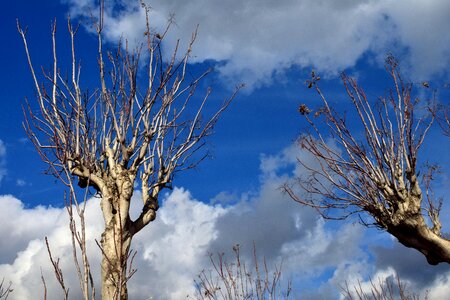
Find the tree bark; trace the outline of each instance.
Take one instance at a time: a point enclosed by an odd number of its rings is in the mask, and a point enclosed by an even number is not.
[[[127,282],[132,273],[127,272],[127,264],[129,260],[130,247],[133,235],[131,228],[133,228],[129,213],[130,203],[133,192],[132,183],[134,178],[126,171],[116,167],[116,178],[112,179],[106,179],[103,187],[102,194],[101,207],[105,223],[105,228],[102,234],[101,245],[103,255],[101,267],[102,269],[102,299],[109,300],[128,300]]]
[[[102,299],[123,300],[128,299],[127,282],[129,277],[127,271],[127,265],[132,237],[128,225],[122,227],[117,216],[117,218],[112,218],[105,228],[105,229],[102,235],[101,244],[103,255],[101,266],[102,270],[101,274],[102,290]]]
[[[442,262],[450,263],[450,241],[433,232],[426,224],[424,218],[420,215],[419,215],[404,219],[398,224],[389,226],[387,229],[388,232],[397,238],[400,243],[409,248],[413,248],[419,251],[426,257],[427,261],[430,265],[436,265]]]

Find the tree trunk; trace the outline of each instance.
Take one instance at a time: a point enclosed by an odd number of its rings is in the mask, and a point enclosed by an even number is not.
[[[127,282],[128,277],[127,270],[127,265],[132,236],[127,228],[123,228],[118,224],[113,219],[102,234],[101,247],[102,245],[103,256],[101,266],[102,270],[101,274],[102,288],[102,299],[107,300],[124,300],[128,299]]]
[[[450,263],[450,241],[435,233],[427,226],[422,215],[418,215],[405,217],[403,221],[396,225],[387,227],[387,231],[397,238],[399,242],[407,247],[416,249],[422,253],[426,258],[429,264],[436,265],[442,262]]]
[[[436,234],[427,227],[423,221],[416,222],[412,220],[409,220],[387,230],[390,233],[397,238],[399,242],[409,248],[414,248],[421,252],[426,258],[430,265],[436,265],[442,262],[450,263],[450,241]]]
[[[101,192],[102,194],[101,207],[105,223],[105,228],[102,234],[101,245],[103,254],[101,268],[102,299],[107,300],[124,300],[128,299],[127,283],[130,275],[127,271],[127,266],[132,238],[133,234],[130,230],[132,223],[129,216],[130,203],[133,192],[132,184],[133,180],[125,170],[116,169],[116,178],[112,180],[107,180],[104,185]]]

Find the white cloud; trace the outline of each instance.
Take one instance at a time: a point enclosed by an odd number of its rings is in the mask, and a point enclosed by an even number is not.
[[[361,274],[361,267],[357,265],[352,265],[342,269],[335,272],[334,281],[340,277],[345,277],[344,272],[347,273],[347,283],[350,288],[349,292],[353,293],[354,298],[358,295],[355,291],[356,287],[359,293],[361,291],[367,295],[372,295],[371,291],[375,288],[378,290],[380,285],[384,285],[386,279],[393,279],[396,275],[394,269],[390,268],[376,272],[373,277],[366,281],[367,272]],[[340,299],[345,299],[342,295]]]
[[[143,294],[139,295],[139,291],[148,290],[147,297],[151,296],[155,299],[183,299],[189,294],[193,294],[193,280],[200,270],[201,264],[205,262],[211,241],[215,239],[217,235],[215,224],[217,218],[225,214],[226,210],[219,206],[211,206],[193,199],[189,192],[182,189],[175,189],[165,200],[163,205],[159,212],[157,220],[136,237],[135,244],[141,253],[136,265],[139,270],[136,276],[130,284],[130,289],[134,291],[130,298],[143,298]],[[150,274],[151,280],[144,274]]]
[[[194,49],[195,61],[213,60],[222,62],[217,68],[228,81],[243,81],[252,86],[270,83],[275,75],[293,66],[306,67],[313,65],[323,73],[332,74],[354,66],[366,53],[374,53],[378,58],[384,58],[387,52],[392,52],[401,58],[412,77],[423,78],[438,74],[443,75],[450,66],[450,37],[447,33],[450,23],[447,13],[450,9],[450,2],[443,0],[426,1],[386,0],[343,1],[325,0],[291,0],[279,2],[274,0],[222,1],[200,1],[154,0],[150,3],[152,10],[150,21],[153,27],[162,30],[170,13],[175,13],[176,23],[169,38],[168,48],[172,48],[177,38],[181,38],[185,44],[198,23],[200,27],[199,36]],[[123,0],[116,2],[115,10],[106,11],[105,33],[109,39],[114,40],[121,36],[125,36],[132,42],[143,37],[144,16],[138,5],[138,1]],[[70,5],[72,15],[81,15],[89,13],[88,7],[94,7],[94,0],[66,0]],[[111,3],[107,1],[106,6],[111,8]]]
[[[210,268],[207,253],[228,252],[234,244],[241,244],[243,259],[251,260],[253,243],[256,245],[258,256],[266,258],[268,267],[283,262],[284,279],[293,279],[295,295],[305,295],[306,299],[338,299],[338,285],[348,280],[353,281],[359,278],[365,282],[371,274],[383,274],[396,264],[386,258],[382,251],[369,251],[382,261],[373,262],[364,247],[373,242],[372,238],[366,238],[364,228],[353,224],[327,223],[317,217],[313,210],[299,206],[281,193],[279,186],[288,178],[301,172],[295,158],[305,155],[295,145],[274,156],[263,156],[261,163],[261,185],[258,192],[247,194],[235,201],[227,201],[226,206],[205,203],[197,200],[186,190],[177,188],[163,197],[157,219],[134,238],[132,248],[138,252],[133,262],[138,271],[129,283],[130,298],[137,299],[182,299],[194,292],[193,280],[202,269]],[[54,257],[61,258],[61,266],[72,298],[80,298],[72,260],[71,244],[65,208],[41,207],[27,208],[22,202],[12,196],[0,196],[0,235],[5,242],[0,249],[0,274],[13,283],[14,290],[11,299],[31,299],[43,291],[40,276],[41,267],[46,280],[49,293],[48,299],[60,299],[61,293],[52,273],[44,242],[44,236],[48,236]],[[100,237],[103,225],[98,199],[92,199],[87,202],[86,216],[88,239],[88,253],[95,278],[99,278],[100,252],[94,241]],[[443,282],[448,278],[448,272],[441,272],[442,277],[437,277],[421,288],[434,287],[437,293],[444,293],[446,288]],[[139,214],[139,207],[132,205],[131,217]],[[139,191],[135,192],[132,204],[140,198]],[[407,262],[401,263],[400,257],[398,267],[406,268]],[[416,272],[405,269],[401,275]],[[415,285],[419,284],[416,280],[407,278]],[[230,194],[224,193],[226,199],[231,198]],[[101,288],[96,281],[97,291]]]
[[[425,1],[417,0],[412,1],[386,1],[382,9],[384,14],[388,16],[393,26],[391,33],[390,47],[395,47],[392,43],[397,42],[400,46],[404,47],[407,54],[405,58],[412,72],[416,73],[415,78],[423,79],[436,74],[442,75],[446,73],[450,65],[450,36],[447,32],[447,29],[450,25],[450,20],[447,15],[450,10],[450,2],[443,0]]]
[[[156,299],[180,299],[193,292],[193,279],[200,270],[202,264],[205,260],[207,247],[211,240],[215,238],[214,220],[226,210],[218,206],[214,207],[192,199],[189,193],[181,189],[175,189],[165,200],[157,220],[134,239],[132,248],[138,252],[133,265],[139,270],[130,283],[130,296],[134,299],[147,299],[149,295]],[[28,209],[17,199],[11,196],[0,196],[0,237],[7,242],[0,250],[0,274],[13,283],[14,289],[13,299],[32,299],[43,289],[40,277],[40,268],[42,267],[49,293],[48,299],[61,299],[61,294],[52,272],[44,242],[44,236],[48,236],[53,256],[60,259],[60,265],[72,298],[81,298],[78,289],[78,285],[72,259],[71,243],[66,210],[62,208],[51,208],[39,207]],[[90,199],[87,204],[86,215],[88,242],[88,253],[95,278],[99,278],[100,253],[94,239],[99,240],[103,224],[98,199]],[[134,196],[139,198],[139,192]],[[98,280],[95,285],[99,288]]]
[[[450,287],[449,285],[450,275],[448,271],[446,274],[439,275],[435,280],[432,286],[429,287],[429,291],[428,298],[431,299],[444,299],[449,296],[450,291]]]
[[[50,293],[48,299],[61,299],[61,294],[52,271],[43,237],[48,236],[53,255],[61,258],[61,267],[65,275],[65,280],[71,287],[71,294],[77,298],[77,288],[76,276],[72,262],[72,256],[70,235],[68,227],[68,218],[65,208],[56,208],[39,206],[32,208],[26,208],[22,202],[12,196],[0,196],[0,214],[1,222],[0,235],[4,241],[9,241],[2,244],[0,256],[1,257],[0,272],[5,279],[13,282],[14,290],[11,299],[34,299],[43,290],[40,270],[41,266]],[[89,224],[89,255],[93,266],[100,260],[94,238],[98,238],[102,224],[101,218],[97,218],[99,214],[99,206],[95,200],[89,202],[86,216]]]
[[[164,197],[157,219],[134,238],[132,248],[138,252],[133,265],[139,270],[129,283],[130,297],[137,299],[144,299],[150,295],[155,299],[181,299],[194,292],[193,280],[202,269],[208,266],[208,253],[225,252],[235,244],[241,243],[244,257],[250,257],[253,241],[256,245],[260,256],[266,256],[269,264],[279,263],[282,258],[294,263],[299,262],[299,252],[289,253],[284,245],[313,241],[318,248],[325,249],[330,244],[330,237],[317,217],[282,196],[278,188],[285,174],[278,178],[274,175],[268,180],[263,179],[261,188],[258,194],[247,195],[225,207],[220,205],[208,204],[195,200],[188,191],[177,188]],[[10,242],[0,249],[0,274],[14,283],[16,299],[27,299],[43,289],[40,279],[40,267],[42,267],[49,292],[49,299],[60,299],[60,291],[53,277],[44,243],[44,236],[48,236],[54,257],[60,258],[67,285],[71,287],[72,297],[78,297],[77,282],[73,267],[70,237],[65,209],[45,207],[26,208],[21,201],[11,196],[1,196],[0,201],[0,237]],[[87,203],[86,218],[89,236],[88,251],[95,278],[98,278],[98,268],[101,257],[93,239],[99,239],[103,225],[98,200],[94,198]],[[308,257],[323,255],[320,251],[313,251]],[[137,207],[132,207],[132,216],[136,216],[139,212]],[[139,191],[133,196],[139,199]],[[286,267],[290,271],[296,268]]]

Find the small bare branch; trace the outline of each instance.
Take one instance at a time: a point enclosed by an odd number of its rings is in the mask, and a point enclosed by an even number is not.
[[[275,270],[269,270],[265,259],[263,259],[263,268],[260,268],[259,261],[256,252],[256,248],[254,245],[253,258],[254,269],[248,269],[247,265],[244,261],[240,253],[240,246],[236,244],[233,248],[234,256],[232,263],[227,261],[224,254],[219,252],[216,256],[209,254],[212,270],[203,270],[198,276],[197,280],[194,280],[197,288],[196,294],[193,299],[203,300],[218,299],[230,300],[259,299],[289,299],[291,292],[291,284],[289,280],[286,288],[282,288],[281,271],[281,265],[275,267]]]
[[[12,282],[9,282],[8,286],[5,287],[5,284],[4,279],[3,277],[0,283],[0,299],[2,299],[6,300],[13,291],[12,286]]]
[[[376,284],[371,278],[370,281],[371,286],[370,290],[365,290],[362,285],[360,280],[357,285],[352,287],[349,286],[348,282],[345,282],[345,286],[341,286],[341,293],[345,300],[397,300],[395,299],[404,300],[417,300],[421,299],[420,294],[417,294],[409,290],[408,286],[400,280],[399,276],[395,276],[394,280],[390,277],[383,279],[385,280],[379,279]],[[427,293],[425,293],[424,300],[427,300]]]
[[[62,290],[63,290],[64,298],[66,300],[68,299],[69,289],[65,286],[64,279],[62,271],[59,266],[59,258],[55,260],[53,257],[47,237],[45,237],[45,241],[49,257],[53,267],[55,276]]]

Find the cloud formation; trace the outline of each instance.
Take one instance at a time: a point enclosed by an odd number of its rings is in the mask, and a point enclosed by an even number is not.
[[[269,267],[283,262],[283,278],[293,280],[294,298],[301,296],[305,299],[339,299],[339,286],[347,280],[351,283],[364,282],[369,287],[368,277],[391,276],[394,269],[415,288],[432,290],[433,295],[443,295],[448,289],[444,283],[450,277],[450,271],[442,269],[432,269],[423,264],[424,259],[419,255],[412,255],[403,247],[399,249],[384,249],[379,246],[367,251],[367,245],[376,244],[377,236],[372,232],[367,236],[363,227],[353,224],[327,223],[320,219],[311,209],[297,205],[279,190],[279,186],[288,179],[304,172],[296,159],[301,156],[303,160],[311,159],[300,151],[294,144],[276,155],[261,156],[261,184],[259,190],[231,199],[234,195],[225,192],[212,203],[207,203],[197,200],[185,189],[177,188],[163,197],[157,219],[134,238],[132,248],[138,252],[133,262],[138,271],[129,283],[130,298],[137,299],[181,299],[194,294],[194,279],[201,270],[210,268],[208,253],[227,252],[229,257],[233,245],[241,244],[243,258],[250,261],[254,244],[260,258],[265,257]],[[61,292],[54,278],[43,238],[47,235],[54,257],[58,257],[72,298],[80,298],[77,281],[72,259],[71,241],[65,208],[41,207],[27,208],[18,198],[4,194],[0,199],[0,235],[6,242],[0,249],[0,274],[13,283],[12,299],[32,299],[42,290],[41,270],[46,279],[49,300],[61,298]],[[100,252],[94,241],[101,236],[103,224],[98,199],[88,200],[86,211],[88,242],[88,253],[95,278],[99,279]],[[427,271],[428,277],[424,282],[413,265]],[[137,207],[132,206],[131,216],[136,217],[139,212]],[[140,201],[139,190],[131,201]],[[101,287],[96,280],[97,291]]]
[[[198,39],[194,47],[194,61],[201,62],[208,60],[220,62],[217,67],[221,75],[230,82],[244,82],[253,87],[271,83],[277,75],[292,67],[309,68],[313,66],[326,74],[335,74],[353,66],[364,57],[370,57],[369,61],[382,62],[388,51],[399,57],[414,79],[426,79],[434,75],[445,75],[450,65],[450,36],[447,31],[450,26],[448,15],[450,4],[447,0],[424,1],[384,0],[347,0],[343,1],[323,0],[291,0],[279,2],[274,0],[224,1],[176,1],[154,0],[149,3],[151,7],[150,23],[157,30],[163,29],[170,14],[174,13],[176,22],[172,29],[169,39],[168,49],[172,49],[176,39],[180,37],[185,45],[198,24],[200,26]],[[145,24],[143,10],[139,9],[138,1],[123,0],[114,2],[106,1],[105,28],[106,37],[111,41],[123,36],[133,42],[142,40]],[[71,14],[77,16],[89,15],[95,5],[94,0],[63,0],[69,4]]]
[[[134,239],[132,248],[138,252],[133,266],[138,269],[138,274],[129,282],[130,297],[134,299],[147,299],[150,295],[155,299],[181,299],[194,292],[193,279],[199,271],[206,257],[207,246],[216,235],[214,224],[215,219],[226,211],[222,207],[210,206],[193,199],[188,192],[182,189],[176,189],[166,197],[158,218],[145,232]],[[43,288],[41,279],[41,268],[46,281],[48,292],[48,299],[61,299],[61,291],[54,277],[45,245],[44,236],[48,237],[53,257],[60,259],[60,266],[63,271],[65,281],[70,290],[71,298],[81,298],[73,262],[71,241],[66,210],[62,208],[41,207],[25,208],[22,202],[12,196],[0,196],[1,221],[0,236],[9,242],[0,248],[0,272],[7,282],[13,282],[14,293],[12,299],[33,299]],[[100,289],[99,276],[101,256],[95,241],[100,239],[103,223],[98,199],[90,199],[87,204],[86,215],[88,246],[88,253],[97,289]],[[139,201],[139,192],[133,200]]]

